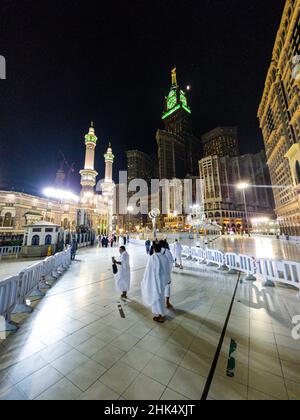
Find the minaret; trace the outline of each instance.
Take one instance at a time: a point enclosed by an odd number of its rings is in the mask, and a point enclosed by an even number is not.
[[[108,209],[107,215],[109,232],[112,232],[112,228],[113,206],[113,202],[115,185],[113,181],[113,169],[114,157],[111,146],[111,143],[109,143],[109,146],[104,156],[105,162],[105,179],[101,186],[102,190],[102,193],[106,200],[107,204],[107,211]]]
[[[81,184],[82,188],[81,193],[81,198],[83,199],[94,194],[94,187],[96,184],[96,178],[98,174],[94,169],[95,151],[97,140],[98,140],[95,134],[95,131],[93,126],[93,122],[91,122],[91,126],[89,130],[89,133],[85,135],[85,143],[86,147],[85,164],[84,169],[80,171],[81,179]]]
[[[105,183],[111,183],[113,179],[112,180],[113,172],[113,168],[114,156],[112,152],[111,143],[109,143],[109,146],[105,155],[104,154],[105,162]]]

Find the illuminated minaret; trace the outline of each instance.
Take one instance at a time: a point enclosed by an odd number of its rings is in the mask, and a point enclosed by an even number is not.
[[[93,125],[93,121],[89,130],[89,133],[85,135],[85,143],[86,147],[85,164],[84,169],[80,171],[81,179],[81,184],[82,188],[81,193],[81,198],[84,199],[90,197],[94,194],[94,187],[96,184],[96,178],[98,174],[94,169],[95,151],[97,139]]]
[[[107,202],[108,208],[108,213],[107,217],[108,227],[109,232],[113,231],[112,230],[113,205],[113,202],[115,185],[113,181],[113,170],[114,156],[112,150],[110,142],[109,146],[104,156],[105,162],[105,180],[101,185],[102,193],[105,198]]]

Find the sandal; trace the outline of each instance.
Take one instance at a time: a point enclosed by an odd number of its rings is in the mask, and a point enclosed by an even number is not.
[[[161,317],[155,317],[154,316],[153,321],[159,323],[163,323],[166,321],[162,320],[161,321]]]

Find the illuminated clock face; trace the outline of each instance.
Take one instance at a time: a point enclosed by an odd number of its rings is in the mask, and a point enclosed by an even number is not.
[[[167,106],[169,110],[173,108],[176,104],[177,100],[176,95],[176,90],[175,92],[174,90],[170,92],[168,98],[167,102]]]

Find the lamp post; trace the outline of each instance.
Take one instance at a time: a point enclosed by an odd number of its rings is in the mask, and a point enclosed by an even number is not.
[[[245,210],[245,214],[248,231],[248,236],[251,237],[250,233],[250,229],[248,213],[246,198],[245,190],[249,188],[250,186],[249,184],[245,183],[241,183],[237,185],[237,188],[242,191],[243,198]]]

